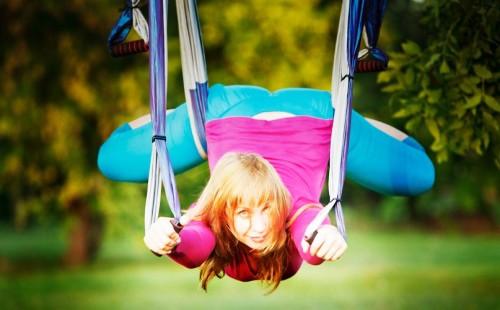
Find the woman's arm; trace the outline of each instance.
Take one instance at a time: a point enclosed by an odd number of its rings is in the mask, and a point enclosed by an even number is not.
[[[162,217],[158,218],[151,226],[146,233],[144,240],[147,247],[156,254],[163,255],[169,255],[173,260],[186,267],[190,268],[194,268],[202,264],[209,256],[213,250],[215,245],[215,238],[209,227],[200,221],[189,221],[187,216],[181,217],[182,230],[178,233],[175,231],[170,218]]]
[[[305,252],[302,246],[302,242],[304,238],[305,231],[310,222],[314,219],[316,215],[320,212],[321,208],[315,206],[306,209],[298,215],[290,226],[291,237],[296,248],[303,260],[313,265],[318,265],[322,263],[323,259],[311,255],[307,249]],[[330,224],[329,217],[322,224]]]
[[[213,233],[207,225],[200,221],[192,221],[184,226],[180,233],[180,242],[172,251],[168,256],[178,263],[188,268],[195,268],[199,266],[209,257],[215,246],[215,237]]]
[[[322,208],[314,207],[307,209],[297,216],[295,220],[290,227],[290,229],[294,243],[301,257],[310,264],[317,265],[321,263],[325,260],[334,261],[341,257],[347,248],[347,244],[342,236],[334,226],[330,224],[329,218],[325,219],[320,227],[318,228],[317,233],[311,244],[310,244],[304,240],[304,236],[306,228],[316,216]]]

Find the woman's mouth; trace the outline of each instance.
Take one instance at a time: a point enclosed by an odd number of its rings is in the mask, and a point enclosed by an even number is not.
[[[255,237],[250,237],[251,240],[256,243],[261,243],[265,241],[265,236],[257,236]]]

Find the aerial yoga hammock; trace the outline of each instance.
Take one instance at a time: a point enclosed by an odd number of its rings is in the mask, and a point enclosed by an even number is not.
[[[217,84],[208,89],[207,74],[195,0],[176,0],[181,44],[182,64],[186,103],[166,112],[166,72],[167,62],[166,33],[167,1],[149,0],[149,35],[146,27],[137,26],[143,19],[138,8],[139,0],[130,0],[109,38],[109,45],[112,55],[117,56],[150,50],[150,96],[151,118],[145,116],[117,128],[99,150],[98,165],[103,174],[112,180],[139,182],[149,180],[145,211],[145,231],[158,219],[162,183],[178,230],[183,229],[178,223],[181,216],[174,175],[200,164],[208,157],[211,169],[223,153],[231,149],[224,141],[231,143],[230,136],[213,138],[213,132],[238,131],[238,126],[256,118],[277,113],[286,117],[273,122],[289,125],[289,119],[303,119],[304,123],[314,120],[322,120],[329,132],[329,168],[328,185],[330,200],[307,226],[304,234],[310,241],[333,208],[338,230],[346,238],[341,205],[342,192],[345,176],[370,189],[387,195],[416,195],[429,189],[434,183],[434,167],[424,150],[416,140],[385,124],[365,118],[351,108],[353,80],[356,72],[378,71],[387,67],[387,57],[376,45],[386,0],[359,1],[344,0],[339,24],[333,69],[331,93],[312,89],[294,88],[280,90],[272,93],[263,88],[254,86],[225,86]],[[315,199],[319,198],[325,171],[318,169],[313,179],[320,180],[313,187]],[[143,38],[137,42],[124,42],[132,23]],[[367,48],[358,53],[363,28]],[[261,126],[272,123],[264,120]],[[207,133],[207,128],[215,131]]]

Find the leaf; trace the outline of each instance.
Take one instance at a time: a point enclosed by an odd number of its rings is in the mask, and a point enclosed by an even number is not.
[[[448,159],[448,151],[445,149],[437,153],[437,162],[440,163],[446,162]]]
[[[487,106],[491,108],[493,110],[497,112],[500,112],[500,105],[497,100],[493,97],[488,95],[484,95],[484,100]]]
[[[442,74],[446,74],[450,72],[450,69],[446,61],[443,61],[440,67],[439,72]]]
[[[410,69],[407,70],[404,77],[405,83],[410,86],[413,86],[414,81],[415,77],[415,75],[414,70],[410,68]]]
[[[484,121],[485,121],[486,125],[487,125],[491,128],[496,131],[500,131],[500,126],[498,121],[489,113],[483,110],[483,113],[482,113]]]
[[[470,147],[475,150],[475,151],[478,155],[482,155],[483,153],[481,145],[481,141],[480,139],[476,139],[471,143]]]
[[[402,109],[401,109],[395,113],[393,115],[394,118],[403,118],[407,117],[411,114],[409,110],[410,109],[406,109],[404,108]]]
[[[475,59],[479,59],[480,58],[482,54],[480,49],[476,49],[476,50],[473,55],[472,57]]]
[[[424,75],[422,78],[422,82],[421,84],[424,89],[429,87],[430,83],[430,79],[429,79],[428,75]]]
[[[402,48],[407,54],[412,55],[419,55],[421,52],[421,50],[418,44],[412,41],[409,41],[402,44]]]
[[[463,122],[459,120],[457,120],[453,121],[449,126],[449,129],[452,130],[456,130],[461,128],[465,125],[464,124]]]
[[[466,100],[466,104],[461,108],[465,109],[470,109],[475,107],[481,103],[482,96],[480,95],[482,94],[477,94],[472,97],[471,97]]]
[[[442,94],[442,90],[440,89],[436,90],[430,90],[427,92],[428,98],[429,103],[437,103],[440,99]]]
[[[439,128],[435,120],[433,119],[426,119],[426,124],[427,128],[436,141],[439,141],[440,139],[440,133]]]
[[[481,79],[475,76],[472,76],[466,79],[466,81],[471,85],[476,85],[480,83],[481,81]]]
[[[395,113],[393,115],[394,118],[404,118],[413,115],[417,113],[421,110],[421,108],[419,104],[411,104],[413,105],[409,105],[404,108],[401,109]]]
[[[416,129],[419,127],[421,119],[420,117],[415,117],[411,119],[406,123],[405,127],[408,132],[416,132]]]
[[[445,148],[446,144],[443,142],[445,141],[435,140],[431,146],[431,150],[435,152],[437,152]]]
[[[393,92],[404,89],[404,87],[402,85],[398,83],[399,84],[392,84],[387,86],[383,88],[382,89],[383,92]]]
[[[394,74],[393,71],[384,71],[380,73],[379,73],[377,77],[377,82],[380,83],[386,83],[390,81],[393,77]]]
[[[489,79],[493,76],[492,75],[491,71],[488,70],[488,68],[482,65],[474,65],[473,67],[476,74],[483,79]]]
[[[487,147],[488,149],[488,147],[490,143],[490,136],[488,132],[486,131],[482,131],[481,137],[484,145],[486,149]]]
[[[430,59],[425,65],[425,69],[426,67],[427,69],[433,66],[441,56],[441,54],[435,53],[437,54],[433,54]]]

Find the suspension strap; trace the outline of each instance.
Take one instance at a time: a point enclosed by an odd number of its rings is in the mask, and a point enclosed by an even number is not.
[[[364,26],[363,37],[366,48],[360,51],[358,55],[358,62],[356,68],[356,73],[371,72],[376,72],[385,70],[387,68],[389,59],[387,55],[380,49],[376,47],[378,40],[383,16],[386,8],[387,0],[372,0],[366,2],[364,13]]]
[[[204,49],[203,44],[197,9],[196,0],[176,0],[176,5],[179,28],[179,34],[181,46],[181,57],[184,88],[190,123],[191,130],[195,144],[201,158],[206,158],[206,135],[205,131],[206,113],[208,97],[208,81]]]
[[[153,131],[151,159],[146,202],[145,207],[145,232],[158,219],[162,184],[165,189],[168,204],[176,221],[179,221],[181,216],[179,199],[176,188],[174,173],[169,158],[167,147],[166,126],[167,70],[168,66],[167,33],[167,16],[168,0],[149,0],[149,28],[151,32],[150,51],[150,62],[149,66],[150,74],[150,101],[151,119]]]
[[[309,225],[306,230],[305,237],[310,240],[323,221],[328,215],[331,209],[335,209],[336,220],[337,228],[346,240],[346,232],[341,203],[342,192],[344,183],[347,160],[347,152],[349,145],[350,123],[352,108],[352,92],[353,82],[357,58],[362,31],[363,21],[362,17],[364,1],[347,0],[343,0],[336,42],[332,77],[331,96],[332,105],[335,110],[331,136],[330,151],[330,158],[328,186],[330,201]]]

